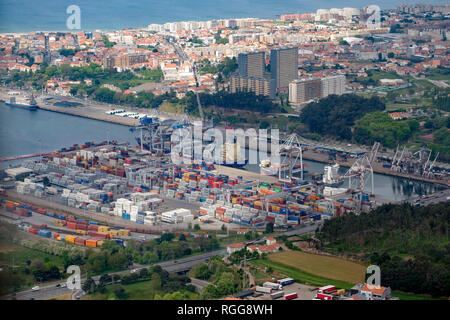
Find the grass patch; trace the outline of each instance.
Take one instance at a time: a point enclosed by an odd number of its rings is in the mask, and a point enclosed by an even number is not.
[[[168,101],[164,101],[160,106],[159,109],[160,111],[175,114],[184,114],[184,112],[185,106],[183,105],[178,104],[169,102]]]
[[[59,266],[63,266],[63,261],[62,257],[57,256],[48,254],[40,251],[31,249],[2,240],[0,243],[1,252],[0,253],[0,263],[3,264],[12,266],[13,262],[15,267],[19,266],[22,267],[26,266],[27,260],[32,261],[35,259],[41,259],[44,263],[51,262]]]
[[[398,292],[396,292],[395,291],[390,294],[394,297],[397,297],[402,300],[447,300],[444,298],[437,298],[429,296],[418,295],[406,293]]]
[[[356,283],[363,282],[365,278],[366,268],[364,265],[354,262],[334,257],[313,254],[295,251],[284,251],[268,255],[268,259],[274,262],[279,263],[302,270],[303,272],[324,278],[332,279],[349,283]]]
[[[325,278],[310,274],[303,271],[287,265],[276,262],[271,261],[266,259],[267,260],[255,260],[250,262],[254,264],[263,267],[269,267],[274,270],[284,274],[289,277],[293,278],[296,282],[314,285],[320,286],[329,285],[334,285],[339,288],[350,289],[355,284]]]

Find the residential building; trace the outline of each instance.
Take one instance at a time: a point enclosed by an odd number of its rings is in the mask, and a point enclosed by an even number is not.
[[[264,76],[265,64],[265,54],[262,50],[261,52],[241,53],[238,56],[238,75],[241,77],[250,77],[261,78]]]
[[[230,80],[230,92],[235,93],[241,91],[253,92],[257,95],[263,95],[268,97],[272,100],[275,96],[275,84],[273,79],[264,78],[248,77],[232,76]]]
[[[242,243],[235,243],[227,245],[227,254],[230,255],[235,252],[239,251],[245,248],[245,245]]]
[[[270,60],[271,68],[271,78],[275,80],[275,84],[276,90],[282,92],[286,92],[289,87],[289,83],[294,80],[298,79],[298,47],[292,47],[290,48],[279,48],[271,50]]]
[[[321,79],[321,98],[326,97],[331,94],[340,95],[344,94],[345,90],[345,81],[346,79],[344,75],[335,75],[337,76],[326,77]]]
[[[293,81],[289,83],[289,103],[296,105],[321,97],[321,79],[317,78],[307,78]]]

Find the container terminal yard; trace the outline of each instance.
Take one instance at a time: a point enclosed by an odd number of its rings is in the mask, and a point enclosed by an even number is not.
[[[343,152],[331,152],[328,148],[307,145],[296,134],[285,138],[281,147],[282,162],[276,174],[264,174],[252,172],[203,160],[177,165],[172,162],[170,136],[175,128],[190,128],[190,123],[184,119],[169,122],[166,126],[156,118],[143,117],[137,120],[140,125],[133,128],[139,138],[137,147],[115,141],[90,142],[63,148],[54,152],[18,157],[25,160],[18,166],[1,171],[1,221],[16,224],[21,233],[75,246],[93,248],[100,247],[107,238],[122,246],[128,241],[144,242],[158,237],[165,232],[182,233],[187,237],[195,237],[200,233],[224,229],[236,231],[244,228],[263,233],[267,223],[272,223],[277,231],[286,236],[311,233],[325,220],[351,212],[366,212],[383,203],[392,201],[375,197],[373,193],[373,174],[376,166],[397,174],[407,175],[411,172],[424,181],[438,181],[444,186],[448,180],[448,171],[433,168],[436,161],[425,157],[426,161],[406,163],[405,151],[397,152],[389,167],[378,153],[380,145],[376,142],[370,151],[357,153]],[[231,299],[335,300],[348,298],[348,292],[326,287],[316,288],[295,283],[290,279],[279,279],[277,283],[267,283],[263,286],[255,286]],[[342,163],[350,168],[343,174],[339,174],[336,166],[327,166],[323,178],[306,179],[302,158],[308,152],[326,162]],[[185,272],[197,264],[212,256],[225,254],[222,249],[201,256],[160,263],[170,272]],[[437,194],[410,200],[415,206],[441,200],[448,201],[448,189]],[[64,289],[49,287],[44,297],[50,297]],[[200,226],[201,232],[188,232],[195,223]],[[342,188],[343,179],[349,179],[351,188]],[[25,290],[20,297],[37,296]],[[371,182],[372,192],[366,191]]]

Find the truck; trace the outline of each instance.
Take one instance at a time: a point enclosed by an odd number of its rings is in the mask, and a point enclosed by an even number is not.
[[[294,279],[290,278],[283,278],[285,279],[278,280],[277,283],[282,286],[285,286],[291,284],[295,282]]]
[[[318,293],[323,294],[329,294],[336,291],[337,290],[336,287],[332,285],[330,285],[321,287],[318,289]]]
[[[333,296],[329,294],[319,293],[317,293],[315,298],[321,300],[332,300],[333,298]]]
[[[271,282],[265,282],[263,285],[263,287],[271,288],[275,290],[281,290],[281,286],[282,287],[280,284]]]
[[[256,286],[256,287],[255,291],[257,292],[268,293],[268,294],[272,293],[272,288],[264,287],[260,286]]]
[[[285,300],[289,300],[294,299],[298,297],[298,295],[295,291],[294,293],[286,294],[284,297]]]
[[[271,299],[276,299],[284,296],[284,292],[282,291],[277,291],[279,292],[275,292],[271,294],[270,295]]]

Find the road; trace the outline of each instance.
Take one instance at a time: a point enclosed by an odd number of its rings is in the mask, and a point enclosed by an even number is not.
[[[190,269],[194,266],[209,259],[214,256],[225,254],[226,250],[225,249],[221,249],[210,252],[180,259],[163,262],[157,264],[170,273],[186,271]],[[14,296],[11,294],[1,297],[1,300],[11,300],[14,298],[18,300],[41,300],[69,293],[71,290],[65,287],[58,287],[54,284],[40,287],[39,291],[26,290],[19,292]],[[132,269],[111,273],[108,275],[119,274],[123,275],[126,274],[130,274],[133,269],[137,272],[141,269],[148,268],[152,265],[145,265]],[[206,285],[201,280],[196,281],[197,286]],[[98,281],[101,276],[94,276],[92,280]],[[87,278],[82,278],[82,284],[86,279]]]

